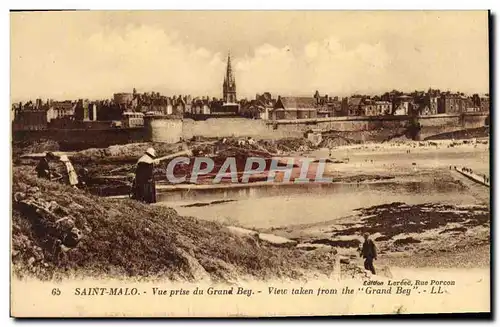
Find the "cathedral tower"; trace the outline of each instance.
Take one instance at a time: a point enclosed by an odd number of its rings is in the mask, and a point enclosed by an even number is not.
[[[223,86],[223,101],[226,103],[235,103],[237,102],[236,95],[236,84],[233,72],[232,70],[230,53],[229,52],[228,56],[226,72],[224,79]]]

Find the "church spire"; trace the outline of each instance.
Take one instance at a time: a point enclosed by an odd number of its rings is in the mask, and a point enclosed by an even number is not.
[[[229,85],[235,84],[234,83],[234,77],[232,69],[231,60],[231,55],[230,51],[228,51],[228,55],[226,72],[226,76],[225,78]]]
[[[223,88],[223,97],[225,102],[231,103],[235,103],[236,101],[236,86],[234,74],[232,69],[231,60],[231,54],[229,50],[228,52],[227,65],[226,69],[226,73],[224,77]]]

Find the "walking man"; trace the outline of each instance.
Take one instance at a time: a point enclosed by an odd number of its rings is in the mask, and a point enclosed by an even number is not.
[[[154,165],[156,156],[154,148],[148,148],[143,156],[138,160],[135,173],[135,178],[133,187],[132,192],[132,198],[146,203],[156,203],[156,192],[154,176],[153,172],[154,170]]]
[[[376,274],[373,262],[374,258],[376,261],[377,257],[376,247],[374,243],[369,237],[369,233],[365,233],[364,236],[364,242],[362,248],[361,255],[359,255],[365,259],[364,264],[364,266],[366,270],[370,270],[374,275]]]

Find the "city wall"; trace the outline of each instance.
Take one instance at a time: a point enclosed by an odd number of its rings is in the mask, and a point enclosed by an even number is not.
[[[281,129],[273,129],[273,125],[268,125],[266,121],[253,119],[241,118],[213,118],[202,121],[197,121],[190,119],[183,119],[182,136],[185,140],[191,138],[194,136],[217,137],[248,137],[270,139],[274,139],[286,137],[299,137],[303,134],[296,130],[283,128]]]
[[[313,129],[317,129],[323,131],[355,132],[364,131],[386,130],[384,129],[395,130],[401,128],[406,128],[409,124],[409,120],[407,116],[386,116],[382,117],[338,117],[294,120],[284,120],[273,122],[267,122],[268,124],[277,125],[277,130],[283,130],[296,131],[302,134],[308,130]]]
[[[441,114],[437,115],[419,117],[418,122],[421,127],[420,131],[417,136],[417,139],[423,140],[428,137],[444,133],[454,132],[459,130],[482,127],[487,125],[486,121],[489,114],[487,113],[468,113],[462,115],[458,114],[454,115]]]
[[[51,139],[59,142],[61,150],[78,150],[91,147],[106,147],[111,145],[151,141],[173,143],[189,139],[194,136],[217,137],[252,137],[256,139],[276,139],[288,137],[303,137],[305,132],[311,129],[319,130],[323,132],[334,132],[344,137],[364,141],[380,141],[403,135],[411,124],[412,118],[405,116],[368,117],[340,117],[294,120],[267,121],[242,118],[216,118],[203,121],[197,121],[190,119],[175,119],[160,116],[152,118],[145,119],[145,128],[85,129],[62,129],[31,131],[13,131],[13,141],[31,141],[43,139]],[[482,127],[486,125],[488,113],[468,113],[467,114],[451,115],[442,114],[415,118],[413,122],[420,124],[420,129],[413,137],[418,140],[422,140],[429,136],[456,131],[461,129]]]
[[[366,117],[343,117],[291,120],[270,121],[240,118],[228,118],[210,119],[203,121],[196,121],[189,119],[183,119],[182,138],[188,139],[194,136],[219,137],[251,137],[259,139],[276,139],[288,137],[302,137],[307,130],[316,129],[323,131],[336,131],[351,132],[366,131],[389,130],[396,130],[408,127],[408,118],[400,116],[389,116],[384,118]]]
[[[188,139],[194,136],[219,137],[250,137],[265,139],[275,139],[287,137],[302,137],[307,130],[316,129],[325,132],[330,131],[344,133],[346,137],[357,139],[364,141],[387,139],[400,134],[410,127],[412,119],[407,116],[387,116],[383,117],[339,117],[293,120],[268,121],[239,118],[231,118],[209,119],[205,121],[196,121],[189,119],[184,119],[182,123],[182,138]],[[420,125],[420,130],[414,137],[418,139],[423,139],[429,136],[470,128],[485,126],[487,113],[468,113],[454,115],[444,114],[416,117],[413,122]]]
[[[143,128],[121,128],[109,129],[60,129],[48,130],[26,131],[13,131],[12,136],[12,141],[17,142],[47,140],[53,140],[59,143],[60,150],[65,151],[75,151],[94,147],[99,148],[107,147],[111,145],[132,143],[139,142],[144,142],[148,140],[147,136]]]

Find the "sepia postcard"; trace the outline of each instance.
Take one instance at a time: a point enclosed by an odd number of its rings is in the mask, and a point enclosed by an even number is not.
[[[275,317],[472,314],[491,317],[490,103],[490,12],[484,11],[81,11],[10,11],[11,109],[11,317],[41,317]]]

